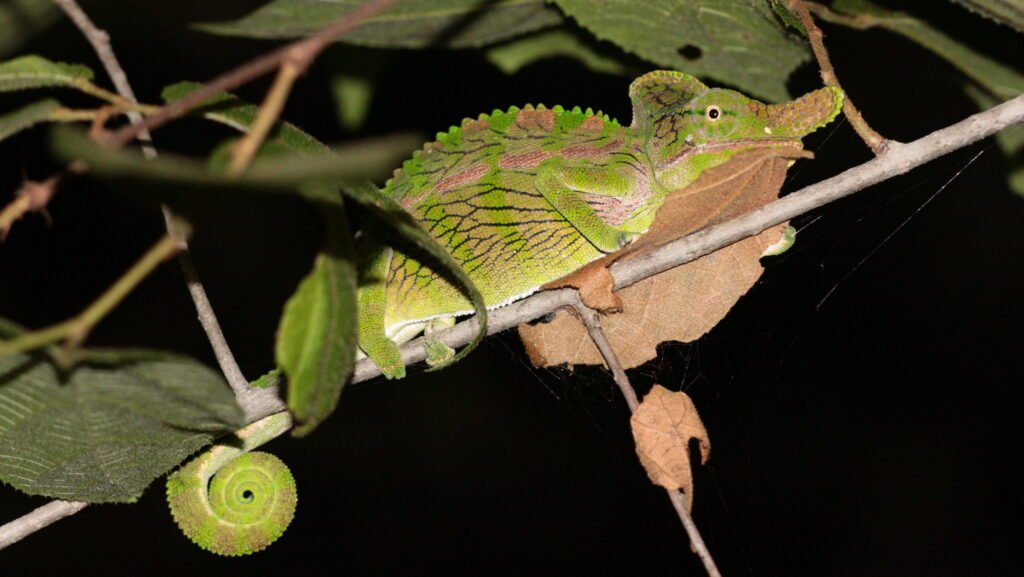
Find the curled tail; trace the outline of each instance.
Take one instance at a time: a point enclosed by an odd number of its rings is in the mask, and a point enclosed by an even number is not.
[[[264,549],[281,536],[294,516],[297,499],[295,482],[289,470],[279,458],[267,453],[250,451],[291,428],[291,416],[284,412],[269,416],[240,430],[232,437],[215,445],[168,477],[167,496],[173,517],[180,528],[194,543],[211,552],[228,556],[246,555]]]

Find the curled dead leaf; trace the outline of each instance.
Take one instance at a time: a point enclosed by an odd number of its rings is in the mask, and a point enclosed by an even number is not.
[[[585,304],[599,310],[622,309],[621,314],[610,314],[602,320],[602,325],[624,368],[636,367],[656,357],[657,344],[668,341],[691,342],[714,327],[756,282],[763,270],[758,260],[763,252],[777,241],[785,230],[784,224],[614,293],[608,268],[613,262],[628,260],[696,230],[745,214],[776,199],[793,156],[802,156],[801,151],[772,151],[760,150],[739,154],[724,165],[707,171],[692,185],[669,196],[649,231],[624,250],[599,260],[568,276],[544,287],[572,286],[579,288]],[[603,359],[591,341],[584,327],[569,313],[559,311],[551,322],[519,326],[519,333],[534,366],[603,364]]]
[[[653,483],[670,490],[682,490],[688,511],[692,509],[693,481],[689,447],[691,439],[698,440],[701,456],[701,464],[705,464],[710,454],[710,438],[690,397],[682,392],[672,392],[657,383],[645,397],[631,419],[631,427],[640,461]]]

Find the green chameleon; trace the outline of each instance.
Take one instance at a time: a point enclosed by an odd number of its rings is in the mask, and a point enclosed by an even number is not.
[[[736,153],[747,149],[798,145],[801,138],[833,120],[840,110],[844,94],[837,88],[826,87],[784,104],[766,105],[735,91],[708,87],[692,76],[672,71],[654,71],[635,80],[628,89],[633,108],[632,124],[625,127],[605,115],[588,110],[525,106],[465,120],[413,155],[384,187],[383,192],[412,214],[441,245],[446,247],[476,285],[490,310],[528,296],[544,285],[626,245],[649,228],[667,195],[694,182],[703,171],[726,162]],[[415,251],[403,252],[365,238],[359,292],[359,348],[391,379],[406,375],[398,346],[426,331],[429,364],[439,364],[454,352],[430,336],[434,330],[452,325],[456,316],[472,313],[472,306],[459,288]]]
[[[616,251],[647,230],[667,195],[694,182],[703,171],[726,162],[736,153],[747,149],[798,145],[801,138],[836,118],[844,95],[836,88],[823,88],[788,103],[768,106],[734,91],[709,88],[695,78],[678,72],[656,71],[632,82],[633,123],[628,127],[592,110],[534,107],[514,108],[466,120],[424,147],[398,170],[382,191],[410,212],[454,257],[480,290],[489,309],[516,301],[607,253]],[[222,555],[242,555],[263,549],[282,534],[295,512],[295,482],[283,463],[268,454],[249,452],[292,426],[288,413],[279,413],[253,423],[169,476],[166,491],[176,523],[199,546]],[[360,240],[363,258],[358,296],[360,348],[392,379],[405,375],[397,344],[453,323],[455,316],[473,311],[470,302],[447,276],[430,268],[416,251],[402,252],[363,235]],[[452,350],[428,339],[434,364],[446,360]]]

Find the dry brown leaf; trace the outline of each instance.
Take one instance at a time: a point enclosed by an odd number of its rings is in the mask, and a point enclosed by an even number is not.
[[[692,509],[693,481],[689,445],[691,439],[698,440],[701,456],[701,464],[705,464],[710,454],[710,439],[692,400],[683,392],[672,392],[657,383],[645,397],[631,419],[631,427],[640,461],[652,482],[669,490],[683,490],[688,511]]]
[[[786,170],[793,156],[807,154],[794,150],[781,157],[778,150],[741,153],[727,164],[707,171],[693,185],[669,196],[649,231],[624,250],[604,258],[546,287],[572,286],[580,288],[583,301],[593,308],[607,311],[610,307],[601,304],[621,302],[622,313],[602,318],[602,327],[624,368],[632,368],[656,357],[656,345],[668,341],[690,342],[702,336],[720,321],[740,297],[754,285],[763,270],[758,259],[764,251],[778,240],[785,228],[784,224],[612,294],[610,274],[606,270],[613,262],[628,260],[698,229],[739,216],[774,200],[785,178]],[[520,324],[519,333],[534,366],[603,364],[603,359],[589,338],[586,330],[571,314],[561,311],[551,322],[532,325]]]

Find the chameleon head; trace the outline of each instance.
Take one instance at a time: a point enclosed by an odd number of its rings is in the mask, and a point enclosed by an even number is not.
[[[746,149],[784,146],[801,147],[801,138],[832,121],[841,109],[844,94],[838,88],[824,87],[792,101],[771,105],[760,102],[733,90],[708,87],[692,76],[677,72],[655,71],[639,78],[629,87],[634,113],[633,126],[644,139],[648,155],[659,175],[659,181],[671,188],[678,188],[688,184],[705,169],[725,162],[735,153]]]

